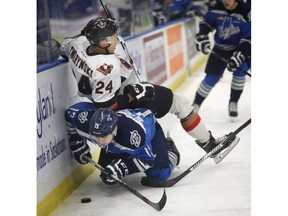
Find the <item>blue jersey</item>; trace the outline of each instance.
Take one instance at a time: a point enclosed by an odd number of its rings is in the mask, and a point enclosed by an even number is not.
[[[230,11],[225,9],[225,8],[221,2],[217,2],[215,6],[210,6],[208,9],[203,11],[203,20],[200,24],[200,34],[207,34],[211,31],[216,30],[214,37],[216,47],[224,51],[239,50],[246,56],[251,56],[251,9],[250,5],[243,2],[238,2],[238,6],[233,10]]]
[[[131,109],[119,110],[114,113],[118,116],[117,129],[117,133],[111,143],[110,143],[105,147],[104,151],[119,155],[122,155],[128,168],[130,174],[137,172],[144,171],[152,167],[169,167],[169,162],[167,150],[166,140],[161,127],[157,122],[151,110],[144,108],[138,108],[136,109]],[[65,113],[69,134],[70,142],[74,140],[75,141],[83,138],[93,142],[89,134],[89,123],[94,113],[94,108],[92,103],[86,102],[82,102],[74,105],[67,109]]]
[[[118,119],[118,128],[117,133],[113,141],[105,148],[110,152],[118,154],[126,153],[133,157],[145,162],[146,164],[153,165],[155,158],[152,148],[152,140],[155,134],[156,125],[155,127],[156,121],[154,115],[149,109],[139,108],[134,110],[130,109],[121,110],[116,112]]]

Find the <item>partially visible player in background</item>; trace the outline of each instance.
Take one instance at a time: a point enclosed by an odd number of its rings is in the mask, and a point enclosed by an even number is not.
[[[100,108],[95,111],[92,103],[86,102],[80,102],[69,107],[65,113],[69,135],[70,146],[75,160],[81,164],[86,164],[87,162],[84,156],[91,158],[90,148],[86,141],[88,140],[97,145],[103,149],[99,157],[99,163],[105,170],[101,172],[100,176],[103,182],[109,185],[117,182],[108,177],[112,174],[120,178],[134,173],[145,172],[147,177],[165,180],[170,176],[173,170],[179,163],[180,159],[180,155],[173,141],[170,137],[166,138],[161,127],[156,120],[154,115],[150,110],[143,108],[135,109],[127,109],[116,111],[106,108]]]
[[[200,84],[197,90],[193,104],[195,111],[199,111],[201,105],[213,88],[218,82],[222,76],[226,68],[233,73],[230,92],[230,97],[228,105],[228,113],[230,117],[238,117],[238,102],[245,86],[245,73],[242,71],[246,71],[250,68],[251,60],[251,7],[249,4],[236,0],[222,0],[220,1],[213,1],[213,4],[209,7],[201,12],[202,16],[202,20],[199,25],[199,31],[196,35],[196,44],[197,50],[205,54],[209,54],[211,51],[211,43],[208,34],[211,32],[215,31],[214,39],[215,43],[213,50],[208,59],[205,70],[206,75]],[[225,58],[229,60],[228,64],[222,61],[219,57]]]
[[[78,90],[80,95],[88,98],[92,101],[95,108],[100,108],[107,107],[113,110],[118,110],[128,108],[132,109],[140,107],[152,110],[157,119],[165,116],[168,112],[176,115],[185,131],[191,136],[196,139],[196,143],[203,149],[208,152],[228,136],[226,134],[216,140],[207,129],[204,123],[196,111],[194,112],[189,98],[172,92],[169,88],[140,81],[137,77],[131,65],[122,57],[114,53],[117,43],[118,31],[119,27],[114,19],[104,18],[91,19],[81,33],[81,34],[71,38],[66,38],[61,45],[61,55],[68,59],[73,73],[77,81]],[[223,147],[228,147],[232,141]]]
[[[189,16],[192,5],[193,0],[153,0],[152,2],[153,8],[153,12],[152,12],[154,19],[154,25],[157,26],[172,21],[182,18],[188,17]]]

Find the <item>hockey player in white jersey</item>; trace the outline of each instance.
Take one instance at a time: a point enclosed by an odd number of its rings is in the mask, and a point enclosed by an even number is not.
[[[114,19],[107,18],[106,17],[91,19],[78,36],[65,38],[61,45],[61,55],[68,59],[73,73],[77,81],[78,90],[80,95],[89,98],[93,103],[95,108],[106,107],[116,110],[128,108],[133,109],[139,107],[147,108],[153,111],[157,119],[165,116],[168,112],[176,115],[185,131],[191,136],[196,139],[196,143],[207,152],[211,150],[223,140],[228,135],[215,139],[207,129],[203,121],[197,112],[193,112],[193,107],[187,97],[172,92],[169,88],[145,82],[140,82],[133,70],[131,65],[122,57],[116,54],[115,51],[119,27]],[[210,157],[215,157],[221,151],[229,146],[235,140],[239,141],[239,139],[235,139],[222,148]]]

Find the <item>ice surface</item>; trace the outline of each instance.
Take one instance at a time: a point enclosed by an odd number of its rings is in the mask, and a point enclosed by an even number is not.
[[[240,142],[234,149],[221,163],[216,165],[212,159],[208,159],[174,186],[166,189],[167,199],[166,205],[161,212],[155,210],[130,192],[117,184],[113,186],[107,186],[101,182],[99,175],[99,171],[96,171],[75,191],[52,214],[52,216],[94,216],[96,215],[107,216],[115,215],[120,216],[132,216],[163,215],[168,216],[172,215],[191,216],[251,216],[251,125],[249,125],[238,134],[240,138]],[[247,77],[244,91],[238,104],[238,108],[239,116],[232,122],[228,114],[228,104],[232,74],[226,71],[222,78],[204,102],[199,112],[207,127],[212,132],[215,137],[221,136],[235,130],[251,117],[251,78]],[[179,174],[191,166],[206,153],[196,145],[193,138],[186,134],[175,116],[169,114],[159,120],[165,132],[170,131],[171,136],[177,145],[181,155],[181,160],[179,165],[174,171],[173,176]],[[151,188],[145,187],[140,184],[140,180],[143,174],[135,174],[122,179],[127,183],[149,199],[154,202],[158,202],[162,196],[163,188]],[[176,92],[187,95],[192,101],[198,86],[205,73],[201,72],[188,78],[187,80]],[[81,203],[82,197],[89,197],[93,200],[89,203]]]

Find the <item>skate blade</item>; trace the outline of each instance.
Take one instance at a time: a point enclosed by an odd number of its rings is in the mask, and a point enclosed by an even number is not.
[[[213,158],[215,163],[217,164],[221,162],[234,148],[238,143],[239,143],[240,139],[239,137],[236,137],[233,141],[230,146],[223,151],[221,152]]]

